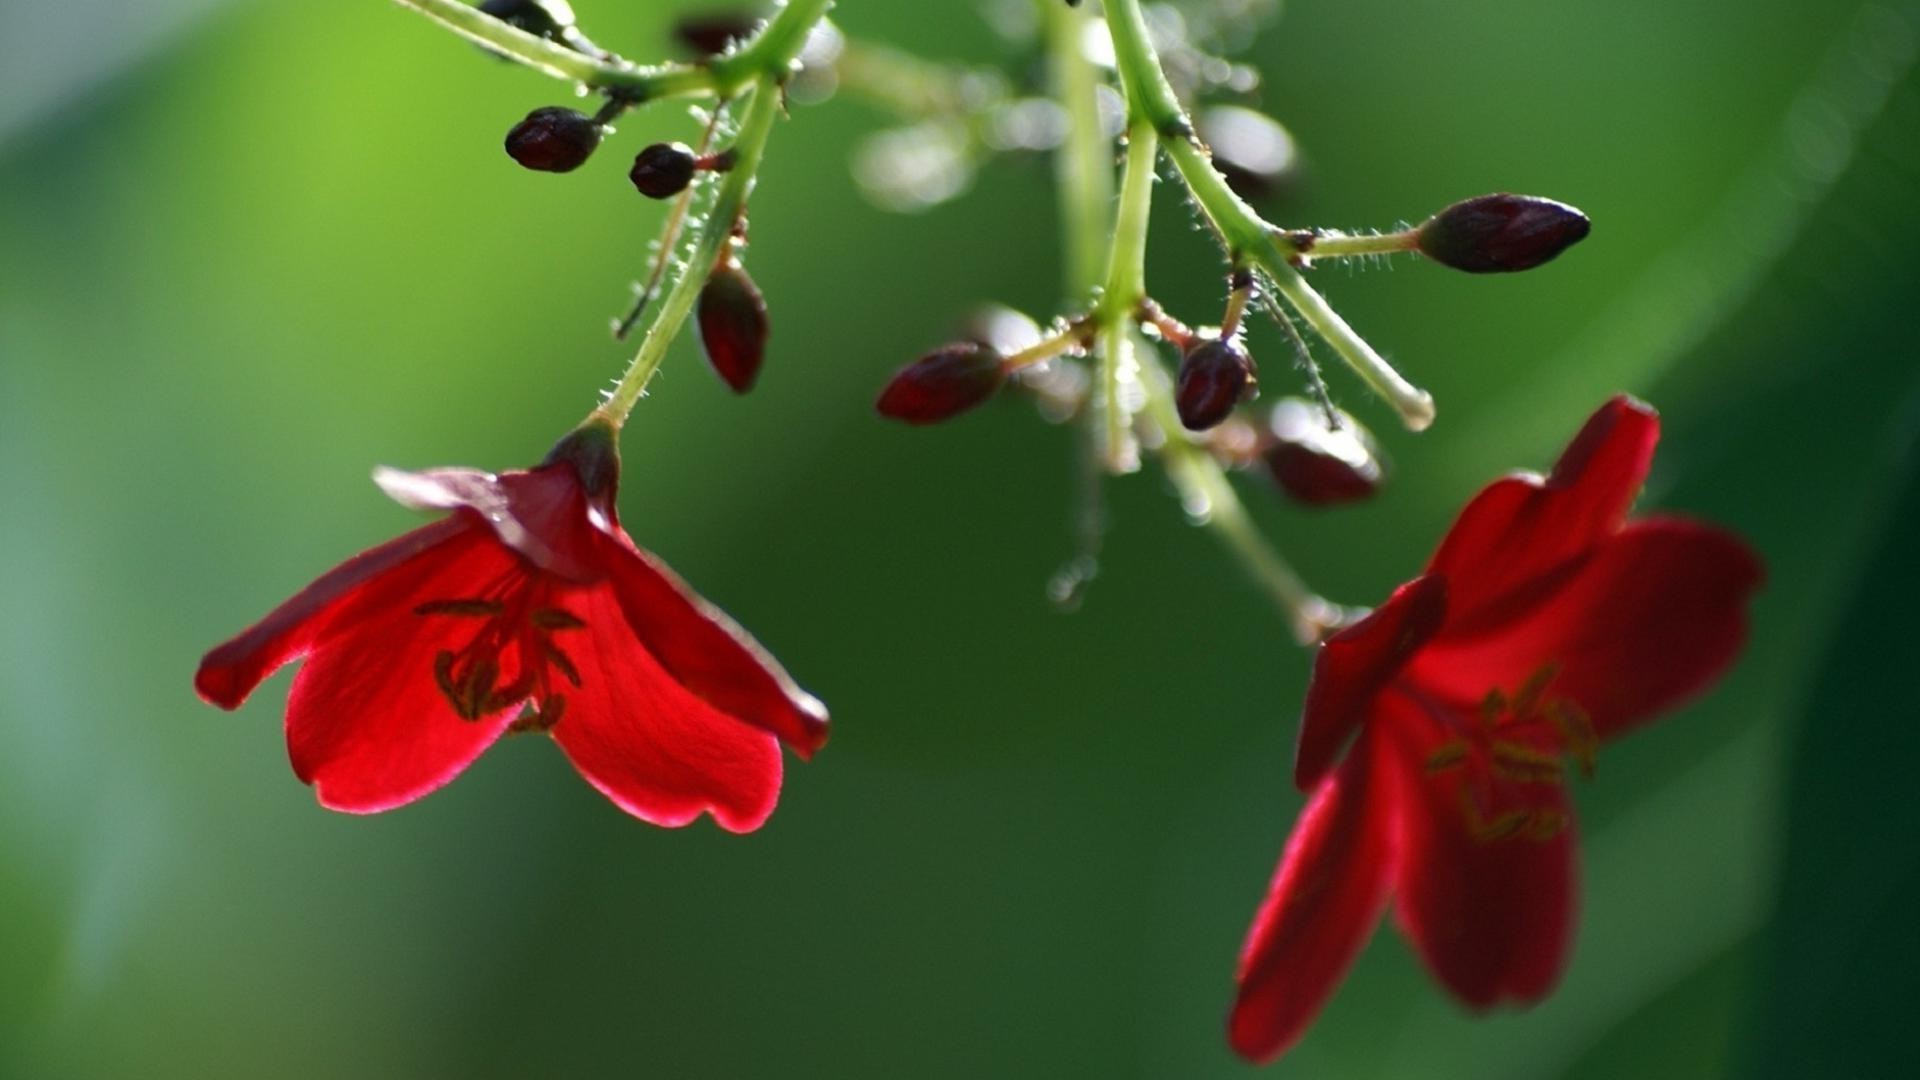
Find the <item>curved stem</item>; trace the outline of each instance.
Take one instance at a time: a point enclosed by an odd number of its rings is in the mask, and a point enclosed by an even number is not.
[[[611,422],[616,429],[623,423],[665,357],[668,347],[686,320],[745,207],[776,115],[780,112],[780,85],[769,78],[754,90],[731,149],[737,156],[733,168],[720,176],[716,195],[681,271],[662,302],[630,366],[595,414]]]
[[[1345,612],[1314,593],[1257,529],[1220,463],[1207,450],[1188,439],[1175,407],[1172,382],[1156,357],[1133,358],[1131,323],[1146,301],[1144,258],[1159,137],[1166,134],[1171,154],[1193,146],[1183,114],[1155,59],[1150,66],[1120,65],[1129,114],[1128,149],[1104,292],[1095,314],[1104,338],[1103,376],[1108,397],[1108,453],[1112,452],[1115,417],[1125,415],[1113,407],[1120,360],[1127,359],[1144,394],[1145,414],[1160,431],[1162,463],[1190,516],[1210,529],[1272,599],[1301,643],[1313,644],[1341,622]],[[1147,49],[1145,25],[1133,0],[1106,0],[1117,55]],[[1254,221],[1263,238],[1273,232],[1248,209],[1244,220]],[[1239,202],[1208,163],[1206,170],[1230,199]]]
[[[1137,0],[1106,0],[1105,9],[1115,48],[1116,63],[1128,93],[1131,113],[1146,117],[1165,138],[1170,159],[1233,261],[1249,261],[1277,286],[1280,293],[1374,390],[1388,399],[1409,429],[1422,430],[1432,422],[1435,413],[1431,396],[1411,384],[1351,328],[1302,277],[1292,264],[1312,246],[1300,236],[1268,223],[1229,187],[1194,132],[1162,69]]]
[[[458,0],[394,0],[398,4],[421,13],[471,41],[546,74],[637,102],[679,97],[728,97],[766,76],[783,79],[810,33],[834,0],[792,0],[774,16],[754,39],[735,52],[702,65],[674,64],[643,67],[616,57],[602,58],[582,53],[519,29]]]

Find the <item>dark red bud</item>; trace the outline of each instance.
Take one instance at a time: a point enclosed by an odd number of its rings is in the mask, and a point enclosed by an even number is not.
[[[1325,410],[1318,404],[1293,397],[1277,402],[1269,421],[1270,444],[1261,455],[1273,478],[1292,499],[1308,506],[1325,506],[1358,501],[1370,497],[1384,480],[1387,471],[1370,434],[1346,413],[1335,410],[1339,427],[1329,427]]]
[[[1196,119],[1197,132],[1210,148],[1215,165],[1233,190],[1243,198],[1253,202],[1270,199],[1284,190],[1298,173],[1298,155],[1294,139],[1280,123],[1265,114],[1242,106],[1223,105],[1206,108]]]
[[[575,17],[570,7],[564,0],[486,0],[478,6],[482,12],[530,34],[543,37],[555,38],[575,24]]]
[[[1176,404],[1182,423],[1190,430],[1198,431],[1212,428],[1226,419],[1237,404],[1257,396],[1257,370],[1250,355],[1234,344],[1215,338],[1204,338],[1185,352],[1177,375]]]
[[[599,144],[602,129],[584,114],[564,107],[544,107],[533,111],[509,132],[505,140],[505,151],[523,167],[534,170],[561,173],[571,171],[585,162]]]
[[[745,270],[737,262],[727,261],[715,270],[701,291],[698,302],[697,317],[702,344],[712,367],[736,393],[746,393],[752,386],[761,367],[770,330],[767,306],[762,294]]]
[[[730,12],[714,12],[682,18],[673,27],[673,37],[697,56],[705,58],[718,55],[751,36],[761,24],[761,19],[751,13],[734,11]]]
[[[1000,354],[981,344],[970,342],[947,345],[918,359],[896,374],[879,396],[875,406],[881,415],[913,424],[930,424],[948,419],[983,402],[1000,389],[1007,379]]]
[[[698,167],[698,160],[690,148],[682,143],[652,143],[637,154],[628,177],[640,193],[652,199],[670,198],[686,189]]]
[[[1527,270],[1546,263],[1589,234],[1591,222],[1582,212],[1568,205],[1545,198],[1501,193],[1482,196],[1453,204],[1426,221],[1417,231],[1419,252],[1450,268],[1475,273],[1513,272]]]

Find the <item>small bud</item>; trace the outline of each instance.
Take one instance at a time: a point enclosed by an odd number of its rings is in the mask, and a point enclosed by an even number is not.
[[[695,55],[704,58],[720,55],[738,43],[750,37],[760,25],[762,20],[749,12],[731,11],[688,16],[677,21],[672,30],[673,37]]]
[[[1417,231],[1418,251],[1435,261],[1455,269],[1475,273],[1515,272],[1531,269],[1549,261],[1590,234],[1590,220],[1576,208],[1545,198],[1501,193],[1482,196],[1455,203],[1427,220]]]
[[[736,393],[746,393],[754,383],[763,360],[770,329],[767,309],[763,296],[744,268],[729,259],[716,269],[702,289],[698,299],[697,318],[702,344],[712,367]]]
[[[630,180],[641,194],[654,199],[669,198],[685,190],[698,167],[698,161],[691,149],[682,143],[655,143],[643,149],[636,157],[629,174]]]
[[[977,405],[993,395],[1007,381],[1000,354],[981,344],[969,342],[946,345],[916,360],[896,374],[877,399],[876,407],[879,414],[913,424],[929,424],[945,420]]]
[[[1200,431],[1214,427],[1226,419],[1237,404],[1257,396],[1257,371],[1251,356],[1233,343],[1210,337],[1200,340],[1185,353],[1177,375],[1176,404],[1182,422],[1189,430]]]
[[[1206,108],[1196,119],[1197,133],[1211,150],[1214,164],[1235,192],[1248,201],[1261,202],[1280,194],[1298,174],[1298,155],[1294,138],[1280,123],[1263,113],[1242,106],[1223,105]]]
[[[1268,422],[1270,442],[1261,455],[1274,480],[1294,500],[1309,506],[1333,505],[1367,499],[1385,479],[1386,468],[1370,434],[1350,416],[1336,409],[1339,427],[1329,428],[1325,410],[1318,404],[1297,398],[1286,398],[1276,404]]]
[[[566,0],[486,0],[478,8],[483,12],[531,35],[555,39],[575,25],[575,15]]]
[[[523,167],[534,170],[561,173],[572,171],[586,161],[598,145],[602,129],[584,114],[564,107],[544,107],[533,111],[509,132],[505,140],[505,151]]]

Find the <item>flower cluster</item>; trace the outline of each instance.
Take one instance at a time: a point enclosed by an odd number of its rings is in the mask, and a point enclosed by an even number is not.
[[[831,0],[792,0],[767,19],[724,14],[683,20],[675,29],[692,62],[640,67],[593,43],[562,0],[400,0],[493,51],[571,81],[604,99],[597,112],[537,107],[506,134],[505,152],[525,169],[564,174],[584,166],[631,108],[665,98],[707,98],[698,144],[658,140],[637,152],[626,176],[644,197],[670,201],[650,270],[616,336],[653,314],[627,374],[536,468],[495,474],[469,469],[376,472],[376,482],[400,503],[444,515],[328,572],[202,660],[194,686],[212,704],[234,710],[274,671],[299,659],[284,720],[292,769],[330,809],[367,814],[407,804],[449,782],[503,735],[545,735],[618,808],[656,825],[681,826],[706,813],[735,833],[758,829],[777,803],[785,747],[807,759],[827,741],[827,714],[752,637],[631,540],[618,519],[619,430],[689,318],[713,369],[737,393],[755,385],[771,338],[767,302],[744,266],[749,200],[763,153],[790,94],[816,98],[840,86],[886,101],[911,124],[864,151],[856,170],[881,203],[919,210],[957,192],[989,153],[1042,149],[1060,154],[1076,272],[1050,326],[1002,306],[894,374],[875,401],[881,416],[919,426],[951,419],[1017,386],[1053,421],[1084,423],[1100,471],[1120,475],[1157,456],[1194,519],[1213,526],[1315,653],[1293,774],[1308,798],[1241,956],[1228,1038],[1244,1057],[1270,1061],[1300,1040],[1389,905],[1435,979],[1470,1008],[1539,1000],[1558,980],[1572,937],[1576,851],[1569,777],[1592,774],[1600,746],[1711,685],[1736,658],[1762,572],[1757,556],[1729,532],[1677,518],[1628,519],[1659,436],[1654,410],[1625,396],[1602,405],[1544,477],[1521,473],[1493,482],[1464,508],[1423,572],[1369,613],[1322,600],[1266,542],[1237,498],[1232,471],[1258,468],[1297,503],[1329,508],[1373,497],[1390,472],[1372,434],[1333,400],[1314,353],[1328,348],[1414,432],[1434,421],[1434,402],[1379,355],[1307,282],[1318,262],[1406,254],[1476,275],[1536,269],[1589,235],[1586,215],[1556,200],[1498,192],[1454,203],[1415,226],[1370,234],[1275,226],[1252,207],[1287,191],[1297,151],[1285,129],[1241,100],[1258,78],[1227,58],[1260,0],[1154,29],[1137,0],[1103,5],[1112,70],[1099,70],[1084,45],[1091,17],[1072,2],[1048,5],[1051,76],[1044,95],[1003,74],[954,70],[840,36],[824,19]],[[1164,160],[1221,244],[1226,298],[1216,322],[1191,326],[1166,311],[1147,288],[1145,259],[1154,185]],[[1263,384],[1248,325],[1265,314],[1301,378],[1300,391],[1255,409]],[[1074,562],[1068,593],[1093,575],[1090,551]],[[1125,104],[1117,125],[1102,127],[1101,100]],[[1126,153],[1115,195],[1111,150],[1122,135]],[[947,156],[905,153],[931,140]]]

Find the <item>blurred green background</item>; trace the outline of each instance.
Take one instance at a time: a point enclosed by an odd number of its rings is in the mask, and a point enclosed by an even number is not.
[[[498,149],[511,122],[570,93],[379,1],[0,3],[0,731],[0,1076],[1206,1076],[1244,1073],[1221,1036],[1235,952],[1300,800],[1288,782],[1293,722],[1309,659],[1152,471],[1111,483],[1104,571],[1078,614],[1052,611],[1042,586],[1072,548],[1073,438],[1015,401],[921,432],[876,421],[869,402],[885,376],[989,297],[1050,315],[1061,305],[1051,175],[1037,158],[990,165],[969,197],[917,217],[872,210],[848,176],[849,152],[886,118],[846,99],[801,109],[777,130],[753,210],[752,269],[774,308],[774,350],[755,394],[736,401],[683,340],[628,431],[622,510],[631,531],[757,633],[835,711],[835,742],[811,765],[791,764],[780,810],[756,836],[646,827],[619,814],[537,739],[504,743],[446,791],[370,820],[321,811],[287,769],[279,722],[284,675],[232,717],[198,703],[189,686],[198,656],[339,559],[415,523],[365,480],[371,465],[525,465],[580,416],[625,358],[605,333],[661,214],[627,187],[624,154],[697,129],[679,105],[644,110],[587,167],[565,178],[519,171]],[[1364,509],[1308,515],[1245,483],[1256,513],[1323,591],[1365,604],[1414,572],[1461,501],[1501,469],[1542,465],[1606,393],[1631,389],[1661,406],[1669,427],[1648,502],[1721,521],[1753,539],[1772,569],[1746,659],[1714,696],[1614,748],[1581,791],[1585,880],[1580,940],[1560,993],[1536,1010],[1469,1019],[1427,980],[1397,934],[1383,930],[1281,1076],[1910,1076],[1900,1034],[1916,995],[1915,658],[1914,481],[1920,112],[1912,3],[1295,0],[1249,56],[1310,160],[1308,183],[1275,213],[1292,225],[1385,226],[1485,190],[1541,192],[1590,212],[1593,239],[1539,273],[1481,280],[1419,264],[1315,275],[1347,317],[1439,398],[1440,422],[1416,441],[1337,370],[1335,392],[1387,440],[1398,482]],[[843,1],[847,33],[969,63],[1010,55],[972,2]],[[1154,292],[1195,319],[1217,304],[1218,259],[1166,186],[1149,265]],[[632,56],[661,56],[675,4],[576,0],[589,32]],[[1264,331],[1269,391],[1285,386],[1281,344]]]

